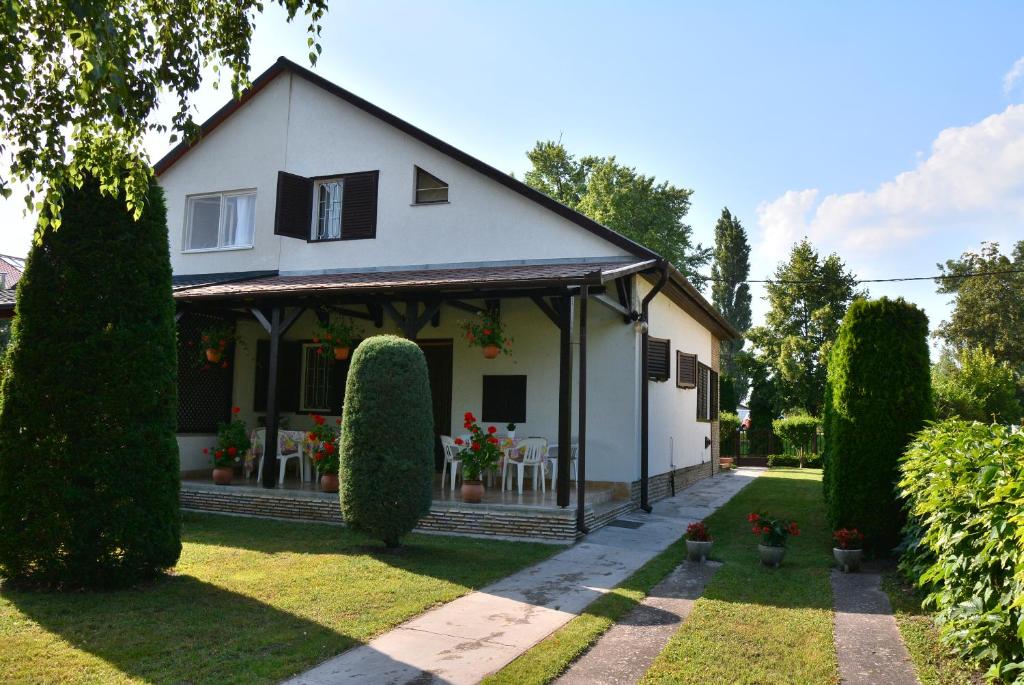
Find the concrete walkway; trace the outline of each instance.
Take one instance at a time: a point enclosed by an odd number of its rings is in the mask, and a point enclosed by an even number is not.
[[[417,617],[365,645],[351,649],[288,681],[291,685],[473,683],[499,669],[583,611],[589,603],[634,573],[637,569],[682,536],[688,523],[707,517],[760,474],[764,469],[740,469],[703,480],[655,505],[653,513],[634,512],[620,520],[640,527],[605,526],[575,545],[549,559]]]
[[[689,614],[696,600],[721,564],[716,562],[702,564],[684,561],[651,591],[645,599],[610,629],[555,682],[559,685],[624,685],[638,682]]]
[[[919,685],[909,653],[903,642],[886,593],[880,589],[881,573],[867,566],[858,573],[845,574],[833,569],[831,580],[833,590],[835,642],[841,681],[845,685],[876,685],[881,682],[890,685]]]

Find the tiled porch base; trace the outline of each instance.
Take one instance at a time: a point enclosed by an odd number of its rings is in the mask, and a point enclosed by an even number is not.
[[[673,472],[668,472],[649,477],[649,501],[653,503],[672,495],[672,481],[674,473],[675,492],[678,492],[698,481],[718,473],[720,469],[713,469],[713,463],[709,461],[704,463],[678,469]],[[631,485],[631,499],[639,507],[640,497],[640,481],[634,481]]]
[[[575,504],[565,509],[524,505],[496,504],[465,504],[455,501],[434,501],[429,514],[420,520],[416,530],[426,532],[539,539],[545,541],[569,543],[577,539]],[[285,519],[343,523],[337,495],[312,491],[266,490],[244,487],[223,487],[205,483],[183,482],[179,491],[182,509]],[[585,516],[588,529],[593,531],[637,507],[632,501],[617,501],[610,498],[610,492],[598,492],[594,503],[587,503]]]

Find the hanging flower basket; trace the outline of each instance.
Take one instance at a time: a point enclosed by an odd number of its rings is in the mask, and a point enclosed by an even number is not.
[[[215,367],[227,369],[230,365],[228,354],[231,344],[237,341],[234,325],[230,323],[222,322],[210,326],[201,330],[198,346],[200,352],[196,359],[198,366],[204,370],[209,370]],[[195,344],[190,342],[190,346]]]
[[[313,344],[318,345],[317,354],[324,355],[336,361],[344,361],[348,359],[355,340],[355,328],[347,318],[341,318],[325,323],[319,324],[317,333],[312,339]]]
[[[479,313],[474,319],[462,321],[458,324],[464,331],[466,340],[470,346],[482,347],[483,355],[487,359],[494,359],[500,354],[511,354],[511,346],[513,339],[507,333],[497,313],[493,311]]]

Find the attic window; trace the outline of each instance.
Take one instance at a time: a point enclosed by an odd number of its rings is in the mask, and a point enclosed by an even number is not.
[[[444,203],[448,202],[448,184],[422,169],[417,166],[415,169],[415,204],[427,204]]]

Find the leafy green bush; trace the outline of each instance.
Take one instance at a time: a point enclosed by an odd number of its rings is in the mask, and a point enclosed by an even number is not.
[[[994,419],[1002,423],[1018,423],[1022,416],[1022,407],[1016,396],[1021,386],[1021,377],[1009,364],[997,361],[994,355],[980,347],[963,349],[954,355],[948,348],[932,369],[932,381],[937,417],[942,418],[958,418],[988,423]]]
[[[949,420],[930,426],[917,435],[902,461],[901,494],[906,498],[910,515],[909,532],[918,539],[901,561],[901,570],[927,592],[925,604],[937,610],[942,637],[968,659],[991,666],[988,675],[1009,682],[1024,683],[1024,469],[1024,432],[1013,433],[1004,426]]]
[[[798,413],[773,421],[772,426],[775,433],[790,444],[795,452],[798,465],[803,465],[807,458],[808,453],[812,452],[813,441],[821,425],[821,420],[817,418],[804,413]]]
[[[797,467],[801,466],[801,459],[798,455],[792,454],[775,454],[767,456],[768,467]],[[803,466],[807,466],[813,468],[820,468],[822,461],[822,455],[813,453],[805,453],[803,457]]]
[[[139,221],[126,214],[124,197],[101,196],[96,181],[87,180],[82,190],[66,191],[60,229],[45,228],[29,255],[27,269],[17,288],[17,316],[7,357],[8,371],[0,388],[0,571],[7,577],[33,585],[107,587],[127,585],[174,565],[180,553],[179,466],[176,436],[176,338],[165,206],[161,188],[151,185]]]
[[[343,412],[340,454],[341,510],[347,525],[382,540],[389,547],[397,546],[401,537],[413,529],[420,518],[429,511],[432,495],[434,433],[431,396],[425,357],[416,344],[400,337],[385,335],[372,337],[362,342],[354,351],[348,376]]]
[[[720,456],[736,456],[739,451],[739,446],[737,437],[740,424],[740,419],[735,413],[725,412],[719,413],[719,434]]]
[[[919,308],[900,299],[882,298],[874,301],[858,300],[848,309],[830,356],[826,396],[824,477],[829,518],[833,529],[857,528],[866,535],[865,548],[876,553],[890,551],[898,543],[904,515],[895,489],[899,476],[899,459],[912,437],[931,415],[931,399],[927,317]]]

